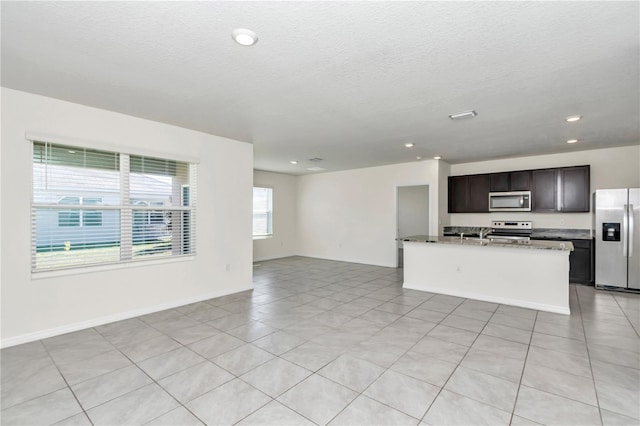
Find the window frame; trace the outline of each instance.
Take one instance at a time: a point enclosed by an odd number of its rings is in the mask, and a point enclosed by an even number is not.
[[[106,147],[86,142],[53,140],[45,137],[33,137],[28,133],[25,138],[30,144],[32,154],[30,159],[31,179],[30,209],[32,222],[31,230],[31,274],[34,279],[77,274],[103,270],[109,270],[146,265],[162,264],[194,260],[196,256],[196,250],[197,174],[198,160],[187,159],[165,153],[134,153],[123,147],[111,145]],[[179,229],[178,245],[169,255],[149,258],[137,256],[130,250],[127,258],[123,258],[123,245],[133,247],[134,241],[125,242],[127,232],[122,232],[127,225],[122,223],[123,213],[128,212],[131,217],[136,210],[135,206],[128,204],[129,194],[131,187],[129,178],[133,172],[129,168],[129,160],[131,156],[145,157],[174,163],[186,168],[186,183],[180,186],[189,188],[190,205],[185,204],[153,205],[152,210],[147,207],[149,216],[161,211],[163,215],[168,212],[176,217],[188,215],[189,219],[189,227],[186,231]],[[103,197],[93,194],[86,196],[62,195],[58,201],[67,197],[78,198],[81,204],[59,204],[55,202],[34,202],[37,189],[33,180],[35,160],[34,148],[36,144],[50,146],[75,147],[79,150],[94,151],[115,154],[119,162],[117,170],[121,178],[126,175],[126,185],[121,184],[117,194],[120,200],[118,205],[102,205]],[[103,224],[102,212],[115,210],[119,212],[119,240],[120,259],[116,261],[106,260],[60,266],[37,268],[37,242],[36,213],[41,210],[59,210],[68,207],[66,211],[79,213],[80,224],[71,227],[94,229],[100,228]],[[88,224],[93,219],[85,217],[85,213],[96,213],[100,214],[100,224]],[[129,223],[127,231],[130,238],[132,232],[133,224]],[[187,239],[189,243],[187,248],[182,247],[181,243]],[[84,198],[98,203],[84,204]],[[126,158],[126,171],[122,162],[122,158]],[[89,166],[86,170],[97,170]],[[71,167],[75,164],[62,164]]]
[[[253,221],[252,224],[252,236],[253,240],[256,240],[273,238],[274,234],[273,217],[273,210],[274,189],[272,186],[266,185],[254,184],[252,188],[252,193],[257,188],[262,189],[266,189],[270,191],[269,200],[269,210],[264,214],[267,214],[267,227],[269,232],[265,234],[256,234],[253,228]],[[255,218],[256,211],[255,208],[255,201],[252,195],[252,211],[253,213],[252,218]]]

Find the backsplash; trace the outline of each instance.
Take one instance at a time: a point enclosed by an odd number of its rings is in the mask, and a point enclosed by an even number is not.
[[[491,221],[531,221],[534,228],[565,229],[591,229],[593,225],[593,217],[592,213],[541,213],[519,212],[495,212],[493,213],[467,213],[449,214],[449,226],[456,226],[486,227],[491,226]]]

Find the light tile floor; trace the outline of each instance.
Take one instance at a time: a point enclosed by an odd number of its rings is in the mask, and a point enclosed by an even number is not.
[[[2,425],[69,425],[98,424],[208,425],[403,424],[514,424],[640,424],[640,295],[595,290],[591,287],[571,285],[571,317],[431,293],[401,289],[401,270],[298,257],[262,262],[253,269],[256,289],[2,350]]]

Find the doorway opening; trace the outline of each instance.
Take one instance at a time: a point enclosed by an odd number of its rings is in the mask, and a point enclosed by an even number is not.
[[[429,235],[429,185],[417,185],[413,186],[397,186],[397,230],[396,234],[397,240],[397,268],[403,268],[403,249],[402,238],[419,235]]]

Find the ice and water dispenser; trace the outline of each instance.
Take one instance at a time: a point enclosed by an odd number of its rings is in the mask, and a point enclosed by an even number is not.
[[[620,235],[620,223],[602,223],[602,241],[620,241],[621,236]]]

